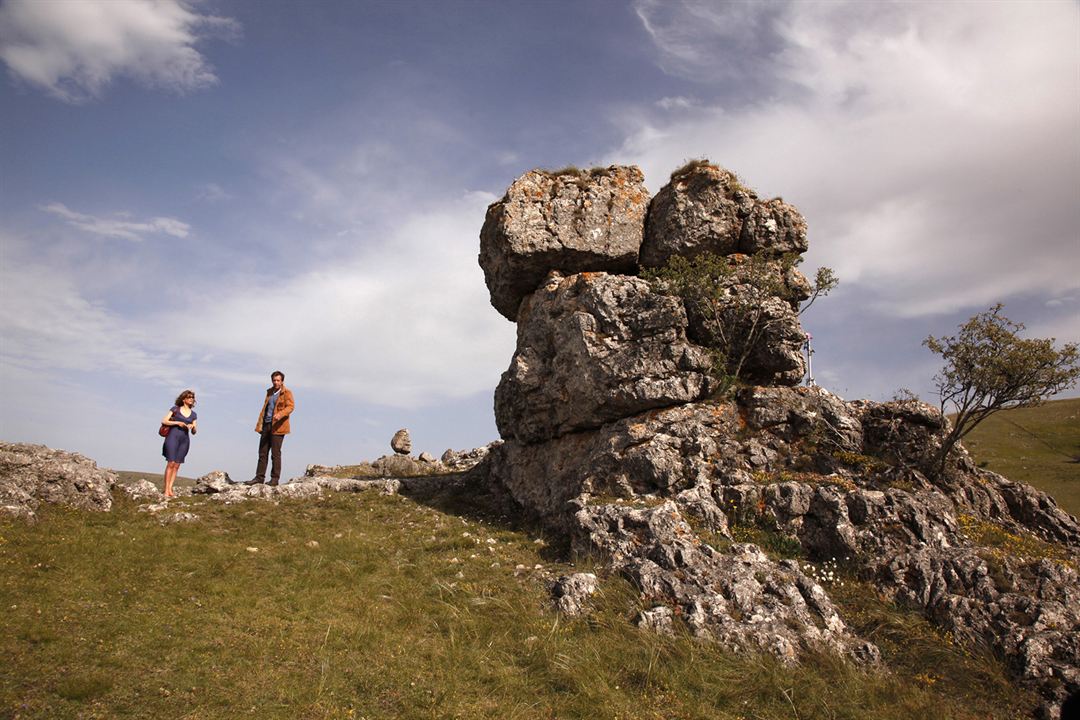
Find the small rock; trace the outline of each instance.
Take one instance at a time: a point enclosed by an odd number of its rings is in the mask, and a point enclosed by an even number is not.
[[[160,519],[161,525],[194,522],[199,520],[199,516],[196,514],[188,512],[178,512],[168,515],[162,516]]]
[[[556,609],[564,614],[571,616],[577,616],[586,612],[585,604],[598,587],[597,577],[591,573],[576,573],[571,575],[559,577],[552,589],[552,594],[555,599]]]
[[[224,492],[234,486],[227,472],[216,470],[196,479],[195,483],[191,490],[192,494],[212,494]]]

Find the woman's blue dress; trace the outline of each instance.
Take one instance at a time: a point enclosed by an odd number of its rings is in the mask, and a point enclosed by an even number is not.
[[[163,455],[168,462],[183,463],[190,446],[189,432],[186,427],[171,426],[163,444]],[[191,415],[186,418],[181,414],[179,406],[173,406],[170,420],[189,423],[197,419],[196,413],[192,410]]]

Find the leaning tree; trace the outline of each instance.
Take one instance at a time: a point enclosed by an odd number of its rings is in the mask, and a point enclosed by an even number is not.
[[[1055,339],[1025,339],[1017,336],[1025,327],[1001,315],[1001,303],[969,319],[955,336],[938,338],[929,335],[923,344],[934,353],[942,356],[945,366],[935,378],[943,414],[950,408],[954,411],[952,427],[945,437],[936,460],[939,475],[944,473],[947,456],[954,445],[991,414],[1004,409],[1034,405],[1074,385],[1080,377],[1080,350],[1076,343],[1069,343],[1059,350],[1054,347]]]

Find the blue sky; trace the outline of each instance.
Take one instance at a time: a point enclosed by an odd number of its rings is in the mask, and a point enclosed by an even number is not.
[[[689,158],[707,157],[733,170],[764,196],[781,195],[805,213],[811,230],[807,268],[833,266],[842,286],[803,317],[815,340],[817,381],[845,397],[886,399],[903,386],[931,398],[935,359],[919,344],[998,301],[1034,335],[1080,341],[1080,5],[1074,2],[912,3],[530,2],[355,2],[260,0],[1,0],[0,10],[0,297],[0,438],[77,450],[112,468],[157,471],[164,465],[153,429],[181,388],[196,389],[201,425],[183,474],[222,469],[241,481],[253,473],[257,441],[253,426],[270,370],[283,369],[299,403],[284,451],[286,477],[300,475],[308,463],[348,463],[383,455],[395,429],[409,427],[416,451],[472,448],[496,439],[491,393],[514,352],[514,326],[492,309],[476,259],[485,207],[531,167],[639,164],[653,193]]]

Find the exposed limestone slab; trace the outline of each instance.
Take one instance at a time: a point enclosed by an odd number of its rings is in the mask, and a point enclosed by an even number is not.
[[[516,320],[520,302],[540,286],[551,269],[570,274],[587,271],[635,273],[649,198],[640,169],[633,166],[612,166],[584,171],[576,170],[558,173],[536,170],[525,173],[511,184],[503,198],[489,207],[480,235],[479,263],[483,269],[493,306],[508,319]]]

